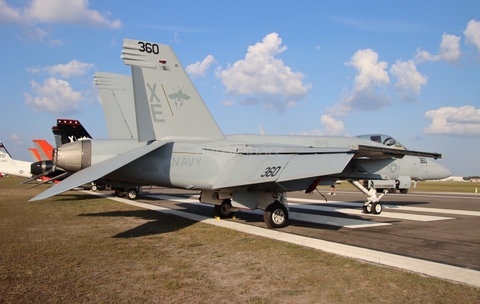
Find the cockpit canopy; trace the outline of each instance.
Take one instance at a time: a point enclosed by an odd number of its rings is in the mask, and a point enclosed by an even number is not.
[[[407,150],[403,145],[394,138],[388,135],[382,134],[369,134],[365,135],[356,136],[359,138],[365,139],[380,143],[389,146],[393,146],[394,148]]]

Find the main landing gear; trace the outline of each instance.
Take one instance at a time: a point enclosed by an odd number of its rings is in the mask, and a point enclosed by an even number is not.
[[[131,200],[135,200],[138,196],[138,195],[141,191],[140,192],[140,187],[136,187],[134,188],[130,188],[126,191],[125,192],[123,188],[119,189],[119,188],[114,189],[115,191],[115,196],[120,197],[122,198],[126,196]]]
[[[238,192],[234,193],[224,192],[220,192],[209,190],[205,190],[201,192],[200,201],[206,203],[214,205],[215,218],[231,218],[235,216],[235,213],[241,210],[252,210],[259,209],[264,210],[263,218],[267,227],[273,229],[286,227],[288,225],[289,215],[288,205],[286,197],[284,193],[258,192]]]
[[[287,208],[282,204],[278,202],[276,202],[268,206],[264,212],[264,221],[268,228],[272,228],[273,229],[278,228],[282,228],[286,226],[287,226],[289,214]]]
[[[236,214],[234,213],[239,211],[239,208],[233,208],[230,199],[224,199],[220,205],[215,205],[214,208],[215,217],[224,218],[232,217]]]

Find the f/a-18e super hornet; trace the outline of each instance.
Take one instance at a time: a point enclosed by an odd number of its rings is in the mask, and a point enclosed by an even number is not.
[[[94,76],[95,82],[99,90],[110,138],[136,138],[136,124],[132,80],[130,76],[120,74],[96,72]],[[402,193],[407,193],[413,181],[438,180],[452,175],[449,170],[432,160],[422,157],[407,155],[401,158],[386,158],[382,163],[374,159],[376,166],[375,173],[390,178],[382,180],[364,180],[363,185],[369,189],[373,187],[379,192],[387,191],[392,193],[398,190]],[[320,136],[288,136],[266,135],[262,132],[262,136],[252,134],[230,135],[224,135],[227,140],[247,142],[278,144],[288,144],[293,142],[298,145],[317,147],[345,147],[348,142],[341,141],[346,137],[339,138]],[[356,137],[381,143],[396,149],[407,149],[400,142],[391,136],[382,134],[369,134]],[[122,184],[115,188],[117,196],[124,196],[126,191],[131,199],[136,198],[139,187]],[[373,161],[369,159],[358,159],[356,163],[361,165]],[[169,75],[164,73],[165,77]]]
[[[264,209],[264,221],[269,228],[284,227],[288,221],[288,208],[286,192],[303,190],[311,193],[318,185],[331,183],[338,179],[369,179],[380,180],[388,178],[377,172],[385,161],[410,155],[421,157],[440,158],[441,154],[396,149],[373,141],[355,137],[322,137],[321,140],[329,140],[331,144],[316,147],[295,139],[303,136],[289,136],[277,141],[228,138],[224,136],[172,50],[168,45],[136,40],[124,39],[122,56],[124,63],[131,66],[137,129],[137,139],[82,140],[60,146],[54,152],[53,161],[55,166],[74,173],[63,181],[31,199],[38,200],[46,198],[99,178],[114,182],[200,190],[200,202],[215,205],[215,210],[224,215],[240,209]],[[378,197],[369,194],[363,211],[378,214],[383,210]],[[360,165],[359,160],[372,160]]]

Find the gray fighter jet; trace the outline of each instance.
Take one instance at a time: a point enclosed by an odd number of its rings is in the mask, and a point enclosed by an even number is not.
[[[100,94],[109,132],[111,138],[136,138],[136,124],[133,97],[133,88],[132,81],[130,76],[120,74],[96,72],[94,78]],[[413,181],[438,180],[452,175],[449,170],[432,160],[422,157],[406,155],[402,158],[393,158],[387,159],[382,163],[375,161],[377,165],[376,173],[390,178],[385,180],[364,180],[363,184],[369,189],[373,187],[380,193],[386,190],[391,194],[398,190],[402,193],[407,193]],[[323,147],[327,146],[346,147],[339,141],[334,141],[334,137],[316,136],[297,136],[293,137],[283,136],[262,136],[250,134],[244,135],[226,135],[227,140],[250,142],[267,142],[273,144],[287,144],[293,141],[303,146]],[[381,143],[396,149],[407,149],[400,142],[391,136],[382,134],[366,134],[357,137]],[[133,185],[122,185],[114,188],[119,196],[124,196],[124,190],[133,189],[140,190]],[[136,198],[136,192],[128,191],[129,198]],[[369,158],[356,161],[360,164],[370,162]],[[175,94],[168,96],[173,99]]]
[[[321,147],[305,143],[305,136],[278,136],[275,140],[225,137],[208,110],[171,48],[167,45],[136,40],[125,39],[122,54],[124,63],[131,66],[137,131],[137,139],[84,140],[62,145],[55,150],[53,159],[55,166],[70,172],[76,172],[63,181],[31,199],[32,201],[46,198],[99,178],[131,184],[147,185],[200,190],[200,202],[215,205],[215,211],[224,216],[241,209],[264,209],[264,221],[269,228],[282,228],[288,223],[288,208],[286,192],[303,190],[311,193],[319,184],[329,184],[338,179],[349,179],[368,195],[363,211],[378,214],[383,210],[378,198],[356,181],[362,179],[382,180],[391,178],[380,173],[380,169],[389,161],[409,155],[427,158],[440,158],[441,154],[398,149],[366,139],[355,137],[326,137]]]

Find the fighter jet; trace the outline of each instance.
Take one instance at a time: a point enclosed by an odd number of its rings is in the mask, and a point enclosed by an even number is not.
[[[109,133],[111,138],[137,138],[131,131],[136,130],[136,123],[133,99],[133,88],[130,76],[120,74],[96,72],[94,76],[95,82],[99,90]],[[398,190],[402,193],[407,193],[413,181],[438,180],[452,175],[449,170],[437,163],[424,157],[406,155],[403,159],[393,158],[387,159],[381,164],[377,161],[377,173],[390,178],[385,180],[364,180],[364,184],[369,190],[372,186],[380,193],[387,190],[390,194]],[[260,142],[267,142],[273,144],[288,144],[294,140],[298,145],[317,147],[329,146],[346,147],[332,137],[320,136],[297,136],[293,137],[279,136],[266,136],[261,127],[262,136],[252,134],[234,135],[225,135],[226,139],[235,141]],[[357,137],[381,143],[396,149],[407,149],[400,142],[391,136],[382,134],[366,134]],[[122,189],[131,189],[135,187],[123,185],[123,187],[117,187],[117,196],[123,196]],[[369,159],[356,161],[360,164],[370,162]],[[171,94],[169,99],[173,99],[182,94]],[[135,193],[130,191],[129,198],[136,198]]]
[[[216,212],[226,215],[241,209],[264,209],[264,221],[269,228],[283,228],[288,222],[287,192],[303,190],[311,193],[319,184],[329,184],[338,179],[350,179],[354,183],[360,179],[380,180],[390,178],[376,172],[384,161],[408,156],[440,158],[442,154],[396,149],[373,141],[355,137],[331,137],[326,144],[320,147],[306,145],[302,136],[288,136],[273,140],[257,140],[225,137],[210,113],[170,46],[145,41],[124,39],[122,55],[124,63],[131,66],[137,131],[137,139],[82,140],[60,146],[54,152],[53,161],[55,166],[74,173],[63,181],[31,199],[33,201],[47,198],[98,178],[122,182],[175,188],[199,190],[201,202],[215,205]],[[368,194],[364,212],[378,214],[383,210],[378,196]],[[365,164],[358,163],[364,158],[372,161]]]

